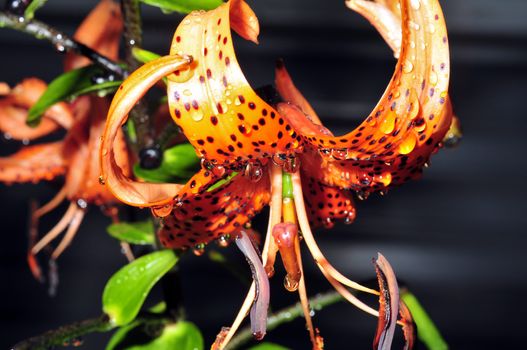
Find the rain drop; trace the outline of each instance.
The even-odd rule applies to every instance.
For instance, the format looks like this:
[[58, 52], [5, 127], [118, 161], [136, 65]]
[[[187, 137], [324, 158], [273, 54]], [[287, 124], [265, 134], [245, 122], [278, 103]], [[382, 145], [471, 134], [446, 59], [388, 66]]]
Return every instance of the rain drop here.
[[408, 73], [412, 72], [413, 68], [413, 63], [411, 61], [407, 60], [405, 60], [405, 62], [403, 64], [403, 71], [404, 73]]
[[287, 291], [292, 292], [296, 291], [298, 288], [299, 284], [298, 280], [293, 279], [288, 276], [290, 275], [286, 275], [284, 278], [284, 283], [283, 281], [284, 287]]
[[396, 113], [392, 111], [389, 111], [381, 122], [380, 127], [381, 132], [388, 134], [392, 133], [395, 127], [395, 121]]
[[410, 3], [411, 3], [411, 7], [415, 10], [419, 10], [420, 6], [420, 0], [411, 0]]
[[414, 133], [411, 132], [401, 143], [399, 146], [399, 153], [404, 155], [408, 154], [413, 151], [415, 147], [417, 139]]

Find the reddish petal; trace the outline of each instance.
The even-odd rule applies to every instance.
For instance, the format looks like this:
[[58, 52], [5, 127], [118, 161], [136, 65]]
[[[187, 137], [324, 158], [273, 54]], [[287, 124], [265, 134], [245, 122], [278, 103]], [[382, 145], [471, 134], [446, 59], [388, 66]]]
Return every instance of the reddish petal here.
[[0, 158], [0, 181], [8, 183], [19, 182], [31, 182], [36, 183], [42, 180], [50, 180], [57, 176], [64, 174], [66, 170], [66, 164], [62, 154], [63, 148], [63, 142], [52, 143], [30, 146], [26, 146], [16, 153], [8, 157]]
[[100, 155], [101, 165], [101, 174], [100, 181], [106, 184], [115, 197], [121, 201], [133, 206], [147, 207], [163, 206], [171, 202], [182, 186], [177, 184], [151, 184], [134, 181], [127, 176], [125, 170], [121, 168], [117, 162], [115, 143], [118, 138], [121, 126], [127, 119], [130, 111], [141, 97], [160, 79], [178, 69], [184, 68], [191, 62], [193, 58], [176, 56], [166, 56], [150, 62], [138, 69], [125, 80], [115, 95], [109, 110], [105, 130], [103, 135]]
[[47, 85], [41, 80], [34, 78], [29, 78], [24, 80], [12, 89], [6, 97], [0, 100], [0, 131], [8, 134], [11, 138], [19, 140], [32, 140], [46, 135], [56, 130], [61, 127], [68, 128], [73, 124], [73, 117], [71, 110], [67, 104], [62, 102], [56, 104], [46, 111], [41, 122], [37, 127], [33, 128], [26, 125], [27, 113], [29, 108], [34, 105], [47, 88]]
[[175, 32], [170, 54], [187, 54], [195, 57], [190, 69], [178, 71], [168, 79], [168, 95], [171, 113], [174, 120], [181, 128], [200, 156], [220, 165], [228, 165], [242, 161], [269, 156], [279, 151], [292, 150], [298, 147], [300, 138], [275, 110], [256, 95], [247, 82], [238, 64], [234, 51], [230, 29], [230, 19], [234, 29], [254, 40], [255, 35], [248, 33], [247, 26], [255, 31], [257, 20], [253, 13], [243, 1], [232, 1], [208, 12], [195, 12], [186, 17]]
[[270, 185], [268, 176], [264, 176], [259, 182], [252, 182], [249, 177], [241, 173], [237, 175], [220, 187], [209, 192], [205, 190], [213, 185], [217, 180], [211, 180], [211, 176], [205, 176], [208, 170], [202, 170], [193, 177], [181, 192], [172, 213], [163, 219], [163, 226], [160, 233], [160, 241], [169, 248], [184, 248], [193, 247], [199, 244], [205, 244], [224, 235], [232, 235], [242, 228], [247, 222], [269, 202], [270, 198], [269, 189]]
[[401, 321], [403, 324], [402, 329], [403, 327], [403, 333], [405, 340], [405, 345], [404, 350], [410, 350], [414, 348], [416, 337], [416, 326], [413, 320], [412, 314], [409, 309], [404, 302], [400, 299], [399, 310]]
[[315, 124], [322, 124], [315, 111], [294, 84], [289, 74], [286, 69], [283, 61], [279, 60], [276, 65], [275, 74], [275, 82], [276, 88], [283, 100], [299, 107], [306, 116]]
[[[101, 54], [113, 60], [117, 59], [118, 55], [120, 39], [123, 27], [123, 23], [119, 4], [111, 0], [102, 0], [87, 16], [78, 28], [74, 36], [75, 39]], [[68, 53], [64, 62], [65, 70], [66, 71], [87, 65], [91, 62], [88, 58], [70, 53]]]
[[[327, 228], [331, 228], [336, 220], [344, 220], [345, 223], [352, 223], [356, 215], [356, 211], [350, 191], [334, 187], [327, 186], [316, 177], [305, 168], [303, 166], [302, 177], [302, 181], [303, 192], [310, 224], [313, 226], [323, 226]], [[302, 157], [303, 160], [308, 157]]]

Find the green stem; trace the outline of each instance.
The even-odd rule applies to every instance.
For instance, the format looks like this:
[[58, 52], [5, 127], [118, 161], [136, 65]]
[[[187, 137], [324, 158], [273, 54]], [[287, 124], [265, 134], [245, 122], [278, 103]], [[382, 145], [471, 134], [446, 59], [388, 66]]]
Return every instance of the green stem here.
[[76, 339], [87, 334], [98, 332], [106, 332], [112, 329], [113, 327], [109, 322], [108, 316], [104, 315], [103, 316], [93, 319], [86, 320], [78, 322], [45, 332], [41, 335], [30, 338], [19, 343], [13, 346], [11, 350], [44, 350], [56, 346], [62, 346], [76, 340]]
[[127, 74], [126, 70], [110, 59], [98, 53], [86, 46], [72, 39], [64, 33], [44, 23], [37, 20], [28, 20], [23, 17], [13, 14], [5, 12], [0, 12], [0, 28], [3, 27], [9, 28], [26, 33], [38, 39], [43, 39], [48, 41], [53, 44], [58, 51], [70, 51], [79, 54], [88, 58], [109, 72], [113, 73], [122, 78]]
[[[121, 0], [121, 5], [124, 21], [124, 31], [123, 35], [125, 44], [125, 60], [131, 71], [135, 70], [140, 66], [140, 62], [136, 60], [133, 54], [133, 48], [142, 48], [142, 25], [140, 4], [140, 0]], [[137, 152], [145, 147], [150, 147], [154, 145], [154, 138], [152, 132], [151, 118], [148, 113], [147, 104], [141, 99], [130, 113], [130, 117], [133, 122], [137, 137], [134, 147]]]
[[[303, 316], [302, 306], [300, 302], [299, 302], [294, 305], [283, 309], [275, 313], [268, 317], [267, 328], [270, 331], [285, 323], [290, 322], [299, 317]], [[312, 308], [317, 311], [343, 300], [342, 296], [334, 291], [320, 294], [308, 300]], [[247, 327], [243, 329], [234, 337], [226, 348], [228, 350], [233, 350], [239, 348], [253, 339], [253, 336], [250, 327]]]

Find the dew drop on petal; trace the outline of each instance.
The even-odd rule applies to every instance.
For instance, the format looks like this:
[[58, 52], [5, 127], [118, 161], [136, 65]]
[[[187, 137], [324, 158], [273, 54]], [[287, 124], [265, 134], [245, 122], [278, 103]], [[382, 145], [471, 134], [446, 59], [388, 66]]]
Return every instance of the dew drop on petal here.
[[399, 153], [404, 155], [408, 154], [413, 151], [415, 147], [417, 139], [414, 133], [409, 133], [409, 135], [403, 140], [399, 146]]
[[381, 122], [379, 129], [380, 129], [382, 133], [389, 134], [394, 131], [395, 125], [395, 121], [396, 113], [392, 111], [389, 111]]
[[408, 73], [412, 72], [413, 68], [413, 63], [409, 60], [405, 60], [403, 64], [403, 71], [404, 73]]

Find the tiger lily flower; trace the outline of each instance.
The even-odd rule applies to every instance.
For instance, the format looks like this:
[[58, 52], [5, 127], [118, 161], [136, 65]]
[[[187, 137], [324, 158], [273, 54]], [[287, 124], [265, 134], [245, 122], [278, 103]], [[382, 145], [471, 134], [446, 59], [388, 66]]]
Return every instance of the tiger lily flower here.
[[[207, 243], [217, 239], [221, 243], [234, 238], [247, 256], [252, 255], [245, 243], [244, 225], [266, 205], [270, 205], [270, 219], [260, 262], [251, 262], [265, 267], [268, 276], [273, 276], [275, 258], [279, 251], [287, 273], [284, 282], [286, 289], [299, 293], [314, 350], [322, 347], [322, 341], [311, 321], [300, 252], [301, 237], [323, 274], [338, 292], [359, 308], [375, 316], [380, 314], [350, 293], [347, 287], [373, 294], [380, 293], [346, 278], [329, 263], [318, 247], [311, 230], [312, 225], [332, 226], [335, 220], [353, 221], [355, 213], [350, 189], [363, 197], [374, 191], [383, 191], [419, 176], [430, 155], [440, 147], [442, 139], [451, 124], [452, 114], [447, 103], [449, 74], [449, 54], [446, 28], [438, 0], [401, 0], [401, 27], [400, 53], [393, 77], [376, 107], [359, 127], [344, 136], [335, 136], [323, 126], [315, 112], [293, 83], [282, 63], [277, 66], [276, 88], [285, 102], [273, 106], [260, 98], [247, 82], [237, 62], [232, 42], [231, 28], [244, 38], [257, 43], [259, 28], [257, 17], [243, 0], [232, 0], [211, 11], [192, 13], [184, 19], [175, 32], [169, 55], [148, 63], [136, 71], [121, 85], [111, 105], [101, 150], [102, 179], [117, 198], [130, 205], [151, 208], [154, 214], [163, 218], [159, 235], [161, 243], [170, 248], [194, 249], [199, 254]], [[134, 104], [159, 80], [166, 76], [170, 114], [202, 159], [202, 169], [185, 184], [148, 184], [131, 180], [116, 163], [113, 141]], [[255, 280], [232, 326], [221, 332], [213, 348], [223, 349], [251, 308], [252, 331], [258, 339], [265, 335], [265, 319], [259, 298], [268, 295], [263, 278], [255, 273]]]
[[[37, 234], [38, 219], [58, 206], [65, 198], [71, 203], [59, 222], [37, 243], [31, 242], [28, 260], [32, 272], [37, 279], [42, 280], [42, 275], [36, 260], [35, 255], [66, 230], [64, 237], [51, 256], [51, 264], [71, 242], [81, 223], [89, 203], [108, 208], [107, 213], [116, 218], [116, 211], [110, 208], [116, 204], [116, 200], [108, 189], [100, 185], [97, 180], [100, 172], [98, 157], [101, 137], [109, 104], [107, 99], [94, 96], [81, 96], [71, 103], [61, 102], [51, 107], [44, 115], [39, 126], [32, 128], [26, 125], [27, 111], [45, 91], [47, 86], [43, 81], [30, 77], [12, 89], [7, 89], [7, 93], [0, 101], [0, 129], [11, 138], [19, 140], [32, 140], [45, 136], [62, 127], [67, 130], [63, 140], [26, 146], [11, 156], [0, 158], [0, 181], [7, 183], [17, 183], [36, 182], [55, 179], [59, 176], [65, 176], [65, 184], [52, 200], [32, 213], [32, 241], [36, 240]], [[117, 59], [122, 25], [119, 5], [110, 0], [103, 0], [98, 4], [81, 25], [75, 35], [75, 39], [113, 59]], [[129, 174], [130, 168], [124, 137], [120, 134], [116, 151], [119, 165]], [[65, 62], [65, 70], [81, 67], [89, 63], [85, 58], [68, 53]]]

